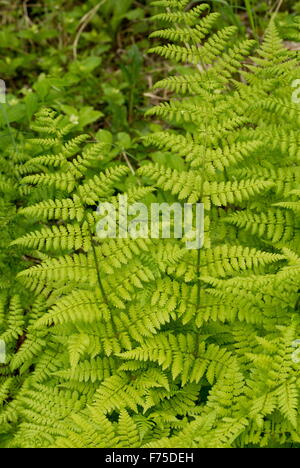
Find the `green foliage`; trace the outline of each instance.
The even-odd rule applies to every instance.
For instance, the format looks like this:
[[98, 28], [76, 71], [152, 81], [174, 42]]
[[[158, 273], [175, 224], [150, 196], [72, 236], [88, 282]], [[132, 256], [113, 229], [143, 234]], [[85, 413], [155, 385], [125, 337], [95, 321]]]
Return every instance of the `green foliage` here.
[[[135, 45], [128, 49], [121, 69], [126, 97], [114, 84], [103, 82], [105, 108], [90, 107], [90, 95], [76, 112], [78, 82], [63, 103], [48, 95], [50, 88], [39, 83], [31, 100], [25, 98], [15, 110], [4, 104], [0, 152], [0, 271], [0, 336], [7, 348], [6, 362], [0, 364], [0, 446], [7, 448], [161, 448], [170, 447], [199, 448], [292, 447], [300, 443], [299, 392], [299, 363], [295, 356], [295, 344], [299, 338], [300, 225], [299, 156], [299, 106], [292, 102], [292, 82], [298, 77], [297, 54], [284, 46], [275, 23], [271, 20], [261, 45], [250, 39], [238, 39], [236, 27], [223, 25], [219, 15], [202, 2], [190, 7], [187, 0], [159, 0], [152, 5], [159, 28], [152, 36], [155, 44], [150, 51], [172, 62], [169, 75], [161, 74], [155, 91], [163, 93], [163, 101], [149, 109], [147, 115], [158, 123], [138, 125], [139, 78], [142, 68], [141, 49]], [[109, 202], [116, 206], [124, 193], [130, 202], [203, 202], [205, 209], [205, 244], [201, 250], [186, 250], [184, 239], [100, 239], [96, 234], [98, 202]], [[97, 25], [109, 18], [110, 41], [116, 40], [121, 22], [144, 17], [133, 2], [106, 1], [100, 18], [94, 12], [98, 2], [86, 2], [85, 11]], [[99, 62], [98, 35], [86, 32], [82, 43], [94, 43], [95, 56], [83, 57], [84, 71], [93, 82]], [[111, 114], [112, 130], [89, 131], [101, 112]], [[127, 155], [130, 149], [143, 152], [132, 165]], [[76, 6], [65, 18], [80, 17], [83, 7]], [[77, 74], [78, 59], [70, 65], [69, 73]], [[71, 50], [68, 40], [62, 49], [67, 55]], [[135, 139], [143, 134], [143, 147]], [[121, 117], [124, 104], [128, 112]]]

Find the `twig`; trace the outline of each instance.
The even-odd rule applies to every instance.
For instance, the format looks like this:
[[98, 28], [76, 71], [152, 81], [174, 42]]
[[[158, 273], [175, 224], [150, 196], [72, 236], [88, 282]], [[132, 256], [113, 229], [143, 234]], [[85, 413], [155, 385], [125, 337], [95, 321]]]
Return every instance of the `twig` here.
[[272, 16], [272, 19], [270, 20], [274, 20], [278, 13], [282, 5], [284, 0], [278, 0], [278, 3]]
[[[136, 172], [131, 164], [127, 155], [126, 152], [123, 152], [121, 153], [125, 160], [125, 161], [133, 175], [136, 176]], [[141, 181], [137, 178], [137, 181], [139, 185], [141, 185]]]
[[130, 162], [128, 157], [126, 153], [124, 152], [122, 152], [122, 156], [123, 156], [126, 162], [126, 163], [134, 176], [136, 175], [134, 174], [136, 174], [134, 169]]
[[168, 101], [169, 99], [150, 93], [147, 92], [147, 93], [142, 94], [146, 97], [148, 97], [154, 100], [164, 101]]
[[75, 61], [77, 58], [77, 53], [78, 45], [81, 35], [88, 24], [93, 18], [96, 14], [101, 6], [107, 1], [105, 0], [101, 0], [95, 7], [83, 16], [79, 24], [79, 28], [73, 44], [73, 56]]
[[24, 0], [23, 3], [23, 9], [25, 20], [25, 21], [29, 27], [30, 24], [32, 24], [32, 22], [28, 14], [28, 10], [27, 6], [28, 8], [27, 2], [28, 4], [28, 0]]
[[29, 262], [27, 261], [32, 262], [36, 264], [41, 264], [41, 260], [36, 258], [29, 255], [24, 255], [22, 258], [24, 261]]

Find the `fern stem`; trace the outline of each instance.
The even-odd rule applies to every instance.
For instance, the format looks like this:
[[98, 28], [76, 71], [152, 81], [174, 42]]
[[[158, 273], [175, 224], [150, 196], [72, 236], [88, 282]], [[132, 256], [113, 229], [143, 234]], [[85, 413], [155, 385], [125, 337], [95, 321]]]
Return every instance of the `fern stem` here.
[[197, 258], [197, 301], [196, 306], [197, 310], [199, 309], [200, 305], [201, 284], [200, 276], [200, 272], [201, 254], [201, 248], [198, 249]]
[[[298, 298], [295, 305], [295, 309], [293, 310], [297, 311], [299, 309], [300, 305], [300, 294]], [[298, 292], [300, 293], [300, 291]]]
[[105, 303], [108, 305], [109, 305], [108, 298], [107, 296], [102, 282], [100, 269], [98, 261], [95, 247], [93, 239], [93, 236], [89, 225], [88, 227], [91, 239], [91, 242], [93, 254], [95, 265], [97, 276], [98, 284]]

